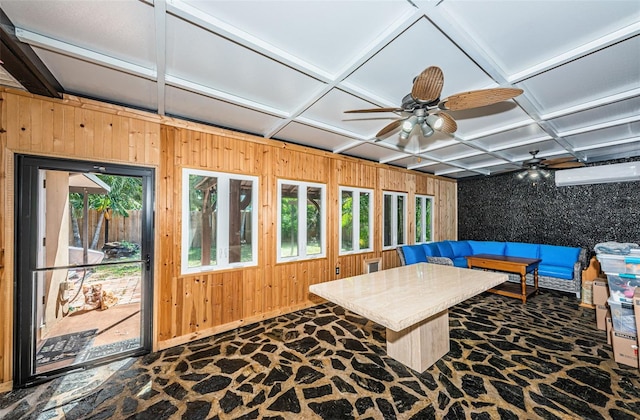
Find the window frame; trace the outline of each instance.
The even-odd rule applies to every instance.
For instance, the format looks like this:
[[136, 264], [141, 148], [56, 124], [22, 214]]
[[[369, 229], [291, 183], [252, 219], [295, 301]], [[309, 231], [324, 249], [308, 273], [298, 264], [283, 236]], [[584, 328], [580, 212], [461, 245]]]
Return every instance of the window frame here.
[[[381, 238], [382, 244], [382, 250], [391, 250], [408, 243], [407, 238], [408, 233], [407, 229], [408, 205], [408, 193], [406, 192], [383, 191], [382, 198], [382, 232]], [[391, 230], [392, 244], [388, 245], [384, 245], [386, 216], [384, 202], [386, 196], [390, 196], [393, 198], [392, 205], [392, 223]], [[402, 242], [398, 242], [398, 200], [401, 196], [404, 199], [403, 226], [404, 237]]]
[[414, 234], [415, 243], [418, 244], [433, 242], [434, 216], [434, 196], [427, 195], [421, 194], [415, 194], [415, 200], [420, 199], [423, 207], [423, 211], [421, 213], [421, 218], [422, 226], [425, 227], [426, 225], [426, 212], [424, 211], [426, 206], [426, 202], [429, 201], [431, 210], [431, 220], [429, 228], [430, 234], [431, 232], [431, 237], [427, 239], [425, 237], [425, 228], [422, 229], [420, 241], [416, 238], [417, 234], [418, 222], [417, 218], [418, 216], [417, 202], [416, 204], [415, 215], [414, 220], [416, 232], [415, 236]]
[[[373, 241], [374, 239], [374, 202], [374, 189], [343, 186], [339, 186], [338, 193], [338, 248], [340, 256], [347, 255], [374, 252], [374, 247]], [[344, 191], [353, 193], [353, 202], [358, 204], [358, 206], [353, 206], [353, 213], [352, 218], [353, 222], [352, 237], [354, 245], [354, 249], [349, 251], [342, 251], [342, 241], [343, 237], [342, 230], [342, 194]], [[360, 240], [359, 234], [360, 230], [360, 197], [362, 193], [369, 193], [369, 227], [368, 231], [369, 235], [369, 247], [361, 249], [359, 244]]]
[[[260, 179], [256, 176], [188, 168], [182, 168], [182, 221], [181, 244], [181, 274], [184, 275], [235, 268], [252, 267], [258, 265], [259, 212], [259, 191]], [[216, 264], [211, 264], [204, 266], [188, 267], [190, 222], [189, 189], [189, 179], [191, 175], [217, 178], [219, 195], [218, 193], [216, 240], [217, 247]], [[229, 227], [224, 224], [228, 224], [230, 214], [229, 197], [229, 187], [231, 180], [252, 181], [251, 196], [251, 205], [252, 209], [251, 220], [252, 225], [251, 234], [252, 260], [243, 262], [229, 262]]]
[[[323, 258], [325, 258], [327, 251], [326, 200], [326, 184], [295, 180], [281, 179], [277, 179], [277, 222], [276, 229], [277, 233], [276, 256], [276, 263], [282, 263]], [[298, 230], [297, 234], [298, 248], [298, 255], [285, 257], [281, 256], [282, 244], [282, 231], [281, 227], [282, 219], [282, 185], [296, 185], [298, 188], [298, 203], [305, 202], [303, 206], [299, 205], [297, 210]], [[307, 191], [308, 187], [319, 188], [321, 197], [320, 216], [322, 223], [320, 231], [321, 253], [315, 254], [307, 255]]]

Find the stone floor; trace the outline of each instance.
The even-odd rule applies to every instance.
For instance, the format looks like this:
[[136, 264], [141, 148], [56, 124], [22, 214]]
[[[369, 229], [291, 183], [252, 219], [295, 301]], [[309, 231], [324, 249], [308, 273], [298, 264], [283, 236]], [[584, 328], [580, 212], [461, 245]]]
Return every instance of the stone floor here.
[[604, 333], [596, 329], [593, 311], [579, 307], [575, 296], [544, 290], [524, 305], [515, 300], [485, 293], [452, 308], [450, 312], [451, 352], [424, 373], [414, 372], [385, 355], [385, 329], [330, 303], [258, 323], [223, 334], [135, 359], [129, 359], [59, 378], [37, 387], [0, 394], [0, 418], [21, 419], [258, 419], [623, 419], [640, 418], [640, 375], [638, 370], [615, 363]]

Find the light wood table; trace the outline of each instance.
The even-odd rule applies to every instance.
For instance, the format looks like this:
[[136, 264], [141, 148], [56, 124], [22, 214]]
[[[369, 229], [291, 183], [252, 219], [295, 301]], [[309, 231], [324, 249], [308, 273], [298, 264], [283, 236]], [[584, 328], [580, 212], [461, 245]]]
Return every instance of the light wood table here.
[[[501, 295], [521, 299], [522, 303], [526, 303], [527, 297], [538, 292], [538, 267], [541, 259], [524, 258], [487, 254], [480, 254], [466, 257], [470, 269], [474, 267], [507, 272], [515, 273], [520, 275], [521, 281], [520, 285], [513, 283], [506, 283], [498, 287], [490, 289], [487, 291]], [[534, 288], [527, 291], [526, 278], [526, 274], [533, 271], [534, 283]]]
[[504, 282], [508, 279], [507, 274], [464, 269], [442, 265], [419, 263], [343, 279], [312, 285], [308, 288], [311, 292], [386, 327], [387, 354], [418, 372], [424, 371], [449, 351], [449, 335], [448, 308]]

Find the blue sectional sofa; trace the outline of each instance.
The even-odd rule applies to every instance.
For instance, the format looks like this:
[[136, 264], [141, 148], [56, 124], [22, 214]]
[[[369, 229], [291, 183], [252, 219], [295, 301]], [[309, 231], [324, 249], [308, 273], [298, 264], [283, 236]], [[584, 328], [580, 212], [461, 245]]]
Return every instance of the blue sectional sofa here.
[[[581, 291], [581, 272], [586, 263], [586, 250], [581, 248], [541, 244], [535, 244], [516, 242], [506, 242], [465, 240], [461, 241], [445, 241], [414, 245], [407, 245], [396, 248], [402, 265], [426, 262], [451, 265], [467, 269], [467, 255], [489, 254], [528, 258], [538, 258], [542, 260], [538, 268], [539, 280], [539, 287], [575, 293], [579, 299]], [[520, 283], [520, 277], [516, 274], [509, 274], [509, 281]], [[533, 277], [531, 273], [527, 277], [527, 284], [533, 284]]]

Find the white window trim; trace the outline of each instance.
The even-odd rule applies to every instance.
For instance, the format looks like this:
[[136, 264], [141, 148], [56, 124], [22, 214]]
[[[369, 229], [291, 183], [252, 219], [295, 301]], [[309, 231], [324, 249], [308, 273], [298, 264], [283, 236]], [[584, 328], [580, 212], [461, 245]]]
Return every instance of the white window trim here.
[[[322, 258], [326, 257], [326, 232], [327, 228], [326, 223], [326, 185], [324, 184], [299, 181], [278, 179], [277, 184], [277, 261], [279, 263]], [[298, 205], [298, 245], [299, 247], [297, 256], [285, 257], [281, 255], [281, 234], [282, 209], [281, 205], [282, 199], [282, 184], [298, 186], [298, 203], [304, 203], [304, 205]], [[321, 193], [321, 200], [320, 217], [323, 223], [320, 234], [321, 246], [321, 252], [318, 254], [307, 255], [306, 251], [307, 241], [307, 187], [315, 187], [320, 189]]]
[[[238, 174], [183, 168], [182, 175], [182, 227], [181, 250], [181, 274], [201, 273], [207, 271], [217, 271], [232, 268], [258, 266], [258, 232], [259, 228], [258, 217], [258, 198], [259, 178], [255, 176], [250, 176]], [[189, 177], [193, 175], [218, 178], [218, 221], [229, 221], [229, 180], [245, 180], [252, 181], [251, 205], [252, 209], [252, 237], [252, 261], [229, 263], [229, 227], [227, 222], [219, 223], [216, 230], [216, 242], [218, 246], [216, 260], [218, 264], [195, 267], [188, 267], [189, 240], [189, 216], [190, 211], [189, 204]]]
[[[383, 250], [389, 250], [397, 248], [400, 245], [404, 245], [408, 242], [407, 237], [408, 233], [407, 228], [408, 204], [408, 194], [403, 192], [399, 192], [383, 191], [382, 202], [382, 233], [381, 237]], [[393, 197], [392, 204], [392, 227], [391, 225], [392, 244], [385, 246], [384, 243], [384, 224], [386, 219], [384, 201], [385, 196], [389, 196]], [[405, 236], [403, 243], [398, 243], [398, 223], [397, 219], [398, 209], [398, 197], [404, 197], [404, 219], [403, 229]]]
[[[423, 231], [421, 235], [421, 240], [416, 242], [418, 244], [424, 243], [428, 243], [433, 241], [434, 216], [435, 207], [434, 209], [434, 197], [432, 196], [415, 194], [415, 198], [421, 200], [421, 205], [423, 206], [423, 210], [426, 206], [426, 202], [427, 200], [431, 202], [431, 218], [430, 231], [433, 238], [425, 239], [425, 230], [423, 227]], [[426, 213], [424, 210], [421, 215], [422, 221], [421, 219], [422, 225], [424, 228], [426, 225]], [[417, 219], [415, 225], [417, 230]], [[415, 214], [417, 214], [417, 210], [416, 208]]]
[[[338, 213], [338, 243], [339, 255], [346, 255], [371, 252], [373, 251], [374, 225], [374, 191], [370, 189], [359, 188], [343, 186], [339, 186]], [[354, 245], [354, 249], [349, 251], [344, 251], [341, 249], [342, 243], [342, 226], [341, 221], [342, 217], [342, 194], [344, 191], [353, 193], [353, 202], [359, 205], [353, 207], [353, 219], [352, 242]], [[369, 227], [368, 231], [369, 235], [369, 248], [360, 249], [359, 245], [360, 219], [360, 193], [369, 193]]]

